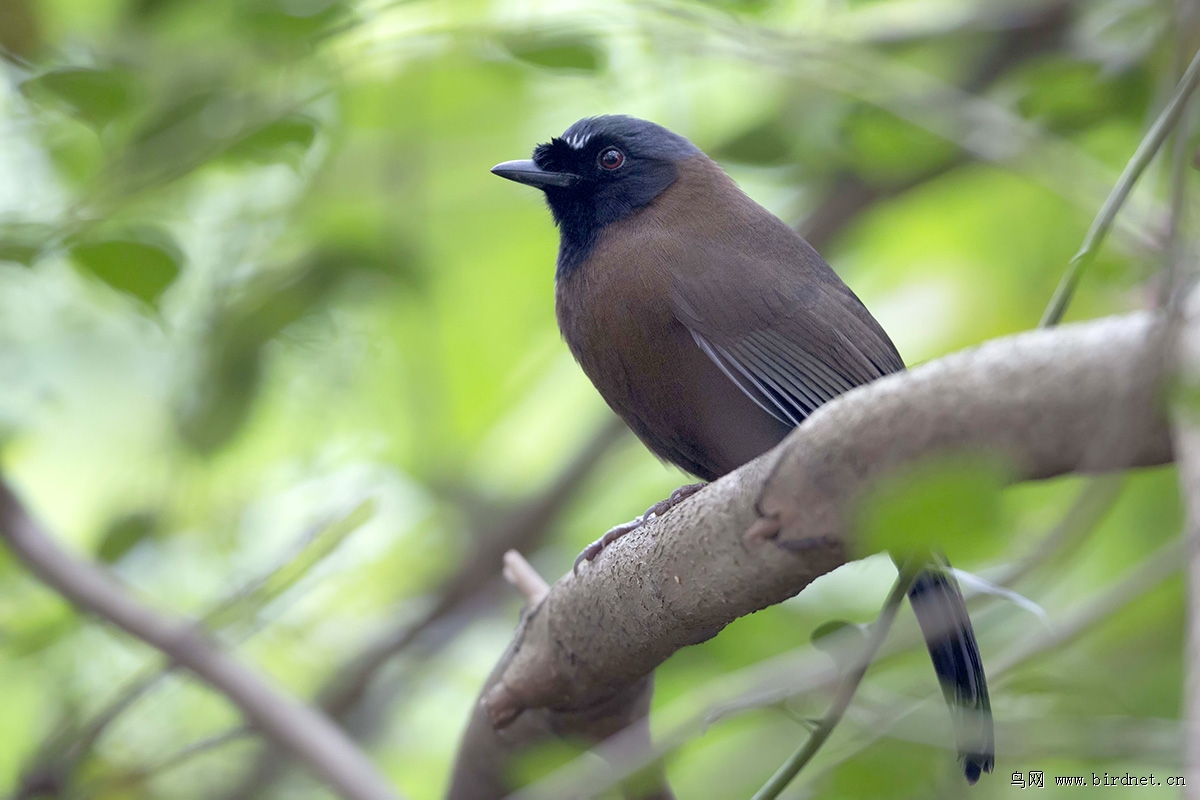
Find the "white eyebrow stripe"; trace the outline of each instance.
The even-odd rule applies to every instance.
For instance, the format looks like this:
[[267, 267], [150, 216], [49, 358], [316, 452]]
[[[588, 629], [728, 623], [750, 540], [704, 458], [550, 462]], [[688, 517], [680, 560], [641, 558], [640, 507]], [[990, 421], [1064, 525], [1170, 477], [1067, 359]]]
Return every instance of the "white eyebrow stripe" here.
[[582, 135], [576, 134], [562, 139], [573, 148], [577, 150], [582, 148], [590, 139], [592, 135]]

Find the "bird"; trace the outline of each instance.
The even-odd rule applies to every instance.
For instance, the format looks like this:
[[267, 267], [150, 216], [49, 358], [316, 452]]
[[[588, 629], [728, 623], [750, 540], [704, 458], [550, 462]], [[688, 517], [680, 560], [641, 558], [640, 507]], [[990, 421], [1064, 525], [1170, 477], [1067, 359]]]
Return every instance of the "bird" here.
[[[583, 118], [533, 151], [531, 159], [508, 161], [491, 168], [495, 175], [542, 190], [560, 236], [555, 277], [556, 318], [567, 347], [607, 403], [654, 455], [705, 481], [715, 480], [774, 447], [822, 404], [855, 387], [904, 369], [904, 361], [882, 327], [824, 259], [792, 228], [745, 194], [720, 166], [686, 138], [656, 123], [621, 114]], [[994, 733], [985, 670], [961, 591], [943, 556], [929, 554], [908, 593], [952, 715], [963, 772], [972, 785], [994, 766]], [[579, 556], [588, 562], [611, 541], [705, 484], [686, 486], [630, 524], [616, 527]]]

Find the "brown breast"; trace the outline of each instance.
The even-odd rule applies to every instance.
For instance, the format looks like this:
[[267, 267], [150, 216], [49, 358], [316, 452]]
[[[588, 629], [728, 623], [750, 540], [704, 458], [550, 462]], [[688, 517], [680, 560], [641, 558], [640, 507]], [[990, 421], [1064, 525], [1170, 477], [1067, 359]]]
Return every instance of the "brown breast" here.
[[713, 227], [736, 227], [737, 208], [718, 222], [695, 213], [732, 189], [734, 204], [744, 197], [717, 166], [700, 154], [682, 165], [680, 178], [648, 207], [606, 228], [586, 263], [558, 281], [555, 300], [559, 326], [575, 358], [606, 401], [656, 455], [705, 480], [714, 479], [773, 447], [790, 429], [764, 412], [740, 391], [700, 349], [689, 331], [676, 319], [669, 302], [672, 280], [683, 280], [701, 265], [695, 255], [705, 236], [722, 234]]

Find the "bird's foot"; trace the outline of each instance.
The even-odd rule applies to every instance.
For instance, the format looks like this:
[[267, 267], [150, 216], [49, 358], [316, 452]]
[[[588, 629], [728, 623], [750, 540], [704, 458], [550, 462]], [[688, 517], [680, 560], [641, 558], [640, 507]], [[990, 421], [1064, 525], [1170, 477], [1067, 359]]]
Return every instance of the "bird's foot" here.
[[581, 563], [593, 561], [607, 547], [625, 535], [637, 529], [650, 520], [662, 515], [708, 484], [700, 482], [679, 487], [667, 498], [654, 504], [642, 515], [630, 521], [613, 527], [598, 539], [583, 549], [574, 562], [573, 573], [577, 575]]
[[584, 548], [576, 558], [573, 567], [573, 573], [577, 575], [581, 564], [585, 562], [591, 562], [608, 546], [620, 538], [642, 526], [647, 519], [644, 515], [609, 529], [605, 534]]
[[645, 521], [664, 514], [705, 487], [708, 483], [699, 482], [682, 486], [673, 491], [669, 497], [651, 506], [642, 517]]

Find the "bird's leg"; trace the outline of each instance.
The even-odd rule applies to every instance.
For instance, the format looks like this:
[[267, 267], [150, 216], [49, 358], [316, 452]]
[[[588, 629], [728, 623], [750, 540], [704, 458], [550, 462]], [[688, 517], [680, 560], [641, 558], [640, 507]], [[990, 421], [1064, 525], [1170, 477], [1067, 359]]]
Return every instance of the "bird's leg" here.
[[572, 571], [577, 575], [580, 563], [593, 561], [607, 546], [640, 527], [648, 521], [664, 514], [687, 498], [696, 493], [707, 485], [704, 481], [679, 487], [667, 498], [654, 504], [642, 515], [630, 521], [613, 527], [598, 539], [587, 546], [577, 557]]

